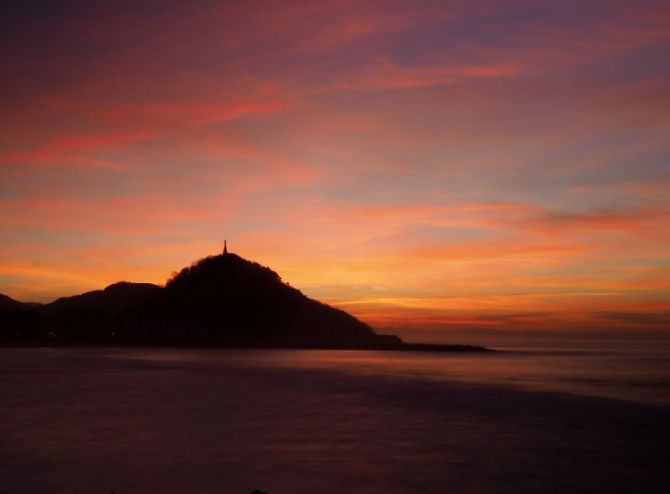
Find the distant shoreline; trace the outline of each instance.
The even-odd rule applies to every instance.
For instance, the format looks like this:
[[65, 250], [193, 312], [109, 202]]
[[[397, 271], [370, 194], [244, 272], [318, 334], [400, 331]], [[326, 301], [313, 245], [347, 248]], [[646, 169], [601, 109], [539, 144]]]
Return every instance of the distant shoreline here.
[[418, 352], [451, 353], [492, 353], [497, 351], [480, 345], [457, 344], [404, 343], [399, 345], [379, 346], [375, 347], [367, 346], [354, 347], [350, 346], [291, 346], [223, 345], [210, 344], [162, 343], [151, 342], [143, 343], [97, 343], [75, 342], [0, 342], [0, 348], [173, 348], [206, 349], [253, 350], [326, 350], [377, 351]]

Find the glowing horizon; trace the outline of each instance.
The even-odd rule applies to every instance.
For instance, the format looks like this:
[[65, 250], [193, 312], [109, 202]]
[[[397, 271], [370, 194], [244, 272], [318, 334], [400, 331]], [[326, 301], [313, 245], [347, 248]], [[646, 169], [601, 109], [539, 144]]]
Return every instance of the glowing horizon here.
[[264, 1], [225, 5], [210, 1], [138, 5], [120, 0], [99, 5], [64, 2], [37, 10], [15, 7], [4, 20], [0, 153], [0, 292], [22, 301], [44, 302], [122, 281], [164, 283], [171, 273], [204, 256], [220, 252], [227, 237], [231, 251], [268, 266], [307, 295], [345, 309], [373, 325], [441, 331], [474, 328], [550, 330], [670, 330], [670, 6], [661, 1], [527, 2], [391, 2], [338, 0], [313, 3]]

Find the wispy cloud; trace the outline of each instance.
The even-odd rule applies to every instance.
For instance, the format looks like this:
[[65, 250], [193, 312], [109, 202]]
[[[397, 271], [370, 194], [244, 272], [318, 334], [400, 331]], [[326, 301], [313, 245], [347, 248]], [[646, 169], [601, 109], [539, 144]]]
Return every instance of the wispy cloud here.
[[22, 9], [4, 19], [0, 137], [0, 291], [25, 299], [71, 293], [123, 278], [162, 282], [168, 273], [195, 258], [216, 250], [226, 237], [238, 252], [274, 267], [294, 285], [378, 324], [501, 328], [662, 326], [669, 287], [668, 122], [670, 73], [665, 62], [670, 43], [670, 8], [660, 1], [510, 2], [355, 1], [222, 3], [207, 0], [193, 3], [168, 2], [159, 10], [137, 2], [63, 3], [47, 13]]

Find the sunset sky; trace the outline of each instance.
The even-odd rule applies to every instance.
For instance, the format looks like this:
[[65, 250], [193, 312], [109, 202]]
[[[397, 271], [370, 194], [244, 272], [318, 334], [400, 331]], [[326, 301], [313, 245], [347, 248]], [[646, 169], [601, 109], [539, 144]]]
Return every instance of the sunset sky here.
[[670, 2], [664, 1], [364, 1], [73, 1], [9, 1], [0, 15], [0, 292], [19, 300], [45, 302], [123, 280], [163, 283], [171, 273], [201, 257], [220, 252], [226, 238], [232, 251], [268, 266], [307, 295], [341, 307], [377, 327], [393, 327], [405, 336], [440, 337], [454, 330], [667, 331], [670, 335]]

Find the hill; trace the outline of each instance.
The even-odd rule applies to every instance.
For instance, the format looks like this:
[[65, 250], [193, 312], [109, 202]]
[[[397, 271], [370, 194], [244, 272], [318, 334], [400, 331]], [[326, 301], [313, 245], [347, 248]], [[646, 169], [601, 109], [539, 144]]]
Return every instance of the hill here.
[[0, 311], [15, 311], [30, 310], [31, 308], [30, 304], [26, 304], [13, 299], [11, 297], [1, 294], [0, 295]]
[[107, 312], [112, 312], [121, 311], [133, 306], [145, 303], [153, 296], [160, 292], [162, 288], [157, 285], [146, 283], [119, 282], [108, 286], [103, 290], [96, 290], [73, 296], [60, 298], [51, 303], [44, 306], [44, 312], [52, 314], [68, 310], [100, 311]]
[[129, 344], [156, 345], [208, 345], [232, 347], [295, 348], [337, 348], [470, 351], [484, 349], [480, 347], [407, 344], [394, 335], [379, 335], [370, 326], [344, 311], [309, 298], [283, 281], [277, 272], [231, 253], [224, 252], [220, 255], [207, 257], [183, 269], [166, 282], [164, 287], [146, 283], [119, 282], [106, 288], [56, 300], [40, 309], [17, 312], [0, 309], [0, 341], [46, 344]]
[[366, 346], [401, 341], [375, 334], [369, 326], [343, 311], [311, 299], [282, 281], [279, 275], [270, 269], [244, 259], [234, 254], [224, 254], [206, 258], [180, 272], [168, 281], [163, 292], [153, 303], [154, 314], [166, 316], [171, 325], [170, 329], [193, 336], [197, 334], [220, 343], [250, 346], [255, 346], [260, 342], [265, 346]]

